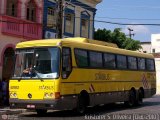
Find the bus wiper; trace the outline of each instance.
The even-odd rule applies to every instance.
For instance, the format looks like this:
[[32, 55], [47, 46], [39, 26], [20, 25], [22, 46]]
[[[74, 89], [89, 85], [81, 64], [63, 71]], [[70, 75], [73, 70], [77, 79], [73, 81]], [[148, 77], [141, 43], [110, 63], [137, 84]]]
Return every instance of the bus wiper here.
[[[36, 70], [34, 69], [36, 68], [32, 68], [32, 72], [37, 74], [35, 75], [42, 81], [44, 81], [40, 76], [38, 73], [40, 73]], [[32, 76], [31, 77], [32, 79]]]
[[22, 80], [23, 72], [18, 80], [20, 82]]

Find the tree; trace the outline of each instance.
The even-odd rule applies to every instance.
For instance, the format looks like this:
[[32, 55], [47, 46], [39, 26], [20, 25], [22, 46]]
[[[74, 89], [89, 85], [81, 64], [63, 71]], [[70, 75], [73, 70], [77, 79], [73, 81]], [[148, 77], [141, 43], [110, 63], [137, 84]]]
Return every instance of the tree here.
[[103, 29], [99, 29], [96, 31], [95, 31], [94, 35], [94, 39], [102, 41], [109, 42], [117, 44], [118, 47], [121, 48], [129, 50], [139, 50], [141, 48], [140, 41], [131, 39], [127, 37], [126, 36], [123, 32], [122, 33], [120, 28], [115, 28], [113, 32], [110, 30]]

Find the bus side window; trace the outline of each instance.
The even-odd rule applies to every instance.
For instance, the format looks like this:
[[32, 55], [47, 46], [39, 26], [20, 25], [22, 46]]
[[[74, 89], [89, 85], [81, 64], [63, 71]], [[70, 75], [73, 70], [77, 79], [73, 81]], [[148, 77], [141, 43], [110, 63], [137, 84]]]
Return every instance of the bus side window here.
[[68, 78], [72, 70], [72, 64], [71, 53], [71, 49], [67, 47], [63, 47], [62, 50], [62, 78], [66, 78], [64, 79]]

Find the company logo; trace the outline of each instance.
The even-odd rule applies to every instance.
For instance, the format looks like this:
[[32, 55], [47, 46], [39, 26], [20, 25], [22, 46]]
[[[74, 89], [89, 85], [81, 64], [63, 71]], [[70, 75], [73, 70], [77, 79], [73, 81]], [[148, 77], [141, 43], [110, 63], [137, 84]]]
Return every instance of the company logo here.
[[30, 98], [32, 98], [32, 94], [29, 93], [28, 96], [28, 98], [32, 99]]
[[2, 114], [2, 119], [5, 120], [7, 120], [8, 116], [4, 114], [3, 116]]

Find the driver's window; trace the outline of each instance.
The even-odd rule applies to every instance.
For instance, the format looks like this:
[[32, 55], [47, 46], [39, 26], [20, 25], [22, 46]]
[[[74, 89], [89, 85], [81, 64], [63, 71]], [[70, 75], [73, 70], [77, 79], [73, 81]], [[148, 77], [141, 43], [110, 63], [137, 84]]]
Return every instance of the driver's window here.
[[72, 66], [71, 53], [71, 49], [67, 47], [63, 47], [62, 52], [62, 77], [64, 78], [68, 78], [68, 77], [70, 74], [72, 70]]

